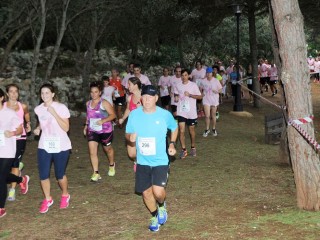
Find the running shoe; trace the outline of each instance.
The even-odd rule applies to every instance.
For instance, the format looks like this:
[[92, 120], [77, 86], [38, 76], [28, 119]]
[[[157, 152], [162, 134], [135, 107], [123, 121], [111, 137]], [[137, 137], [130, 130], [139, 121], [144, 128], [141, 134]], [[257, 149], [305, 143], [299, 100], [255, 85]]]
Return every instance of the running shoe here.
[[22, 162], [20, 162], [19, 165], [19, 171], [22, 171], [24, 167], [24, 163]]
[[208, 130], [205, 130], [203, 134], [203, 137], [207, 137], [210, 132], [209, 128]]
[[53, 199], [49, 200], [45, 199], [41, 202], [43, 203], [41, 204], [39, 212], [41, 213], [45, 213], [48, 212], [50, 206], [54, 203]]
[[216, 120], [218, 120], [220, 116], [219, 112], [216, 112]]
[[6, 214], [6, 209], [4, 208], [0, 208], [0, 218], [4, 217]]
[[94, 174], [92, 175], [90, 181], [93, 182], [99, 182], [97, 181], [101, 179], [101, 178], [100, 174], [96, 173], [92, 173]]
[[115, 162], [113, 166], [109, 166], [108, 176], [115, 176]]
[[214, 128], [212, 131], [213, 136], [217, 136], [218, 135], [216, 130]]
[[134, 163], [133, 168], [134, 172], [136, 172], [137, 164], [135, 160]]
[[166, 204], [164, 203], [165, 204], [161, 207], [158, 207], [158, 223], [161, 225], [165, 224], [167, 220], [168, 216], [167, 215]]
[[22, 177], [23, 181], [19, 184], [21, 189], [21, 194], [26, 194], [28, 192], [28, 188], [30, 177], [27, 175], [26, 175]]
[[15, 201], [15, 189], [14, 188], [10, 188], [9, 193], [7, 199], [9, 201]]
[[155, 216], [151, 218], [149, 228], [150, 231], [155, 232], [159, 231], [159, 227], [158, 218], [159, 217]]
[[192, 148], [191, 147], [190, 156], [195, 157], [196, 157], [196, 148]]
[[181, 150], [180, 155], [179, 154], [180, 159], [184, 159], [188, 154], [187, 155], [187, 150]]
[[68, 196], [62, 196], [64, 195], [61, 196], [60, 205], [60, 209], [64, 209], [68, 207], [69, 206], [70, 194], [66, 195]]

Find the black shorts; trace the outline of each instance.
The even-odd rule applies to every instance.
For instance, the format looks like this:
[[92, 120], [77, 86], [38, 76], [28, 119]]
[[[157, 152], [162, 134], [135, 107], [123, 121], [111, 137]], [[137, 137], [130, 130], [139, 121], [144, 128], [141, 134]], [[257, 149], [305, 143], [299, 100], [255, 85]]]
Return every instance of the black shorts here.
[[264, 85], [265, 84], [269, 83], [270, 77], [260, 77], [260, 84]]
[[165, 96], [161, 97], [161, 105], [164, 106], [168, 106], [171, 100], [171, 98], [168, 94], [168, 96]]
[[248, 90], [249, 88], [252, 92], [253, 90], [253, 84], [247, 84]]
[[123, 97], [119, 97], [115, 98], [114, 102], [113, 100], [114, 105], [120, 106], [124, 106], [126, 101], [126, 100], [125, 96], [121, 96]]
[[15, 158], [12, 164], [13, 169], [14, 168], [18, 168], [19, 167], [19, 163], [21, 162], [23, 154], [24, 154], [26, 145], [26, 139], [18, 139], [16, 142], [16, 153]]
[[178, 123], [183, 122], [185, 122], [187, 126], [193, 126], [197, 125], [197, 119], [188, 119], [181, 116], [179, 116], [177, 117]]
[[164, 165], [152, 167], [150, 166], [137, 164], [136, 169], [135, 187], [135, 191], [138, 193], [142, 193], [153, 185], [162, 187], [166, 187], [168, 178], [168, 175], [169, 165]]
[[113, 132], [107, 133], [97, 133], [92, 131], [88, 131], [87, 134], [87, 138], [88, 142], [90, 141], [94, 141], [100, 143], [104, 146], [110, 146], [112, 142], [113, 138]]
[[269, 83], [270, 85], [274, 85], [277, 84], [277, 80], [270, 80]]
[[178, 112], [177, 111], [177, 106], [175, 105], [171, 105], [171, 109], [172, 113]]

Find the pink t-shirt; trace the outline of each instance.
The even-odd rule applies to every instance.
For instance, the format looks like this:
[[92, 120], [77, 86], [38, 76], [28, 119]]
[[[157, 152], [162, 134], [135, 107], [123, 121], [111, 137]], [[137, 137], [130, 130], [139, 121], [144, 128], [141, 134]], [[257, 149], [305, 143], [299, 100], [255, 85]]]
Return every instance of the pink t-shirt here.
[[189, 92], [189, 94], [194, 95], [201, 95], [199, 88], [196, 83], [189, 81], [185, 84], [184, 85], [181, 81], [175, 88], [174, 93], [179, 95], [179, 100], [177, 104], [177, 115], [183, 117], [187, 119], [197, 119], [197, 116], [196, 99], [185, 96], [185, 91]]
[[[52, 114], [48, 112], [48, 108], [44, 106], [44, 102], [35, 108], [34, 111], [38, 117], [40, 125], [42, 131], [39, 143], [37, 148], [44, 149], [48, 152], [50, 151], [48, 148], [49, 145], [55, 145], [56, 149], [52, 151], [58, 152], [65, 151], [71, 149], [71, 142], [66, 132], [62, 130], [57, 121]], [[61, 118], [70, 118], [70, 113], [67, 107], [63, 104], [56, 102], [52, 102], [52, 106]]]
[[107, 86], [109, 87], [104, 87], [102, 96], [100, 97], [106, 100], [112, 105], [113, 105], [112, 95], [115, 90], [116, 89], [112, 86]]
[[201, 79], [205, 78], [206, 74], [206, 70], [203, 68], [202, 68], [199, 70], [195, 68], [195, 69], [192, 70], [191, 75], [192, 78], [195, 83], [195, 80], [200, 79]]
[[[160, 97], [166, 96], [170, 95], [169, 94], [168, 86], [170, 85], [169, 80], [170, 82], [170, 76], [161, 76], [158, 83], [158, 86], [160, 86]], [[163, 90], [161, 87], [161, 86], [164, 88]]]
[[9, 131], [15, 131], [22, 123], [17, 114], [15, 111], [7, 108], [2, 108], [0, 111], [0, 158], [14, 158], [16, 153], [16, 138], [15, 136], [8, 138], [4, 136], [4, 131], [8, 130]]
[[141, 84], [146, 85], [151, 85], [151, 83], [149, 79], [146, 75], [140, 74], [139, 78], [141, 82]]
[[320, 61], [315, 61], [314, 64], [314, 70], [317, 74], [318, 73], [320, 72]]
[[127, 90], [128, 88], [128, 82], [129, 78], [134, 77], [134, 74], [128, 73], [123, 79], [121, 83], [123, 87], [124, 86]]
[[180, 83], [181, 83], [181, 78], [182, 77], [178, 78], [174, 75], [170, 77], [169, 81], [169, 85], [171, 88], [170, 92], [171, 100], [171, 105], [175, 105], [176, 107], [177, 103], [174, 100], [174, 89], [175, 89], [177, 84]]
[[[24, 122], [24, 112], [22, 104], [19, 102], [17, 102], [19, 108], [17, 112], [16, 110], [16, 114], [17, 114], [19, 118], [22, 123]], [[26, 138], [26, 131], [23, 125], [23, 131], [21, 135], [16, 137], [16, 138], [20, 140], [20, 139], [25, 140]], [[7, 108], [7, 102], [4, 102], [3, 107], [6, 108]]]
[[260, 71], [260, 76], [263, 77], [268, 77], [268, 73], [267, 69], [268, 71], [268, 67], [264, 62], [262, 65], [261, 64], [259, 69]]
[[278, 80], [278, 76], [277, 69], [276, 65], [271, 66], [268, 70], [268, 74], [270, 78], [270, 81], [276, 81]]
[[307, 60], [309, 68], [309, 70], [314, 70], [314, 62], [315, 62], [314, 58], [308, 58]]
[[219, 93], [214, 93], [213, 90], [217, 92], [221, 90], [222, 88], [222, 86], [219, 80], [213, 77], [211, 80], [206, 79], [202, 80], [201, 85], [202, 90], [203, 88], [203, 92], [204, 96], [202, 100], [204, 106], [205, 105], [214, 106], [218, 106], [219, 104]]

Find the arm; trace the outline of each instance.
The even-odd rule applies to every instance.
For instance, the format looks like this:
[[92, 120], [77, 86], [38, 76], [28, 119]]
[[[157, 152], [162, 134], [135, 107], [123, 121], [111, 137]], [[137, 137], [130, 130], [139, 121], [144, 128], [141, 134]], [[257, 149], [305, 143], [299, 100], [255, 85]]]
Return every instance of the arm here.
[[68, 132], [69, 130], [69, 118], [64, 118], [60, 117], [52, 106], [49, 106], [48, 108], [48, 112], [50, 112], [57, 121], [59, 125], [63, 131]]
[[195, 99], [200, 100], [204, 97], [201, 95], [196, 95], [190, 94], [190, 93], [186, 91], [185, 94], [187, 96], [190, 98], [194, 98]]
[[101, 104], [102, 104], [103, 108], [106, 110], [109, 115], [107, 118], [104, 118], [97, 122], [98, 125], [102, 125], [104, 123], [109, 122], [115, 119], [116, 118], [116, 114], [115, 114], [113, 106], [107, 101], [105, 100], [103, 100]]
[[23, 128], [21, 123], [16, 129], [15, 131], [11, 131], [7, 130], [4, 132], [5, 137], [9, 138], [15, 136], [21, 135], [23, 131]]
[[22, 106], [24, 113], [24, 119], [26, 122], [26, 132], [31, 132], [31, 125], [30, 114], [28, 108], [29, 107], [25, 104], [22, 104]]
[[178, 127], [173, 131], [171, 131], [170, 143], [169, 145], [168, 152], [170, 156], [171, 156], [175, 155], [176, 151], [175, 144], [178, 134]]
[[127, 103], [125, 111], [122, 117], [122, 118], [119, 119], [119, 124], [122, 124], [129, 115], [130, 114], [129, 105], [130, 100], [131, 102], [132, 95], [130, 95], [127, 99]]

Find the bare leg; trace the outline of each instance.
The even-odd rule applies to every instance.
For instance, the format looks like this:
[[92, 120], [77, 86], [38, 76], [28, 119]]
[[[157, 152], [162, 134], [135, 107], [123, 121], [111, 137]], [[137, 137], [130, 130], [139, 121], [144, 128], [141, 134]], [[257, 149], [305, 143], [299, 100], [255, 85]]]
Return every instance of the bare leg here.
[[103, 148], [107, 155], [109, 162], [110, 165], [113, 165], [114, 163], [114, 150], [112, 146], [111, 145], [109, 146], [103, 146]]
[[62, 191], [62, 195], [65, 196], [69, 195], [68, 194], [68, 181], [66, 175], [64, 175], [63, 178], [58, 180], [58, 183]]
[[216, 113], [217, 107], [213, 106], [211, 108], [210, 114], [211, 112], [212, 124], [212, 129], [216, 129]]
[[184, 150], [186, 148], [185, 141], [185, 122], [179, 122], [179, 137], [181, 145], [181, 146]]
[[51, 199], [50, 190], [51, 185], [50, 184], [50, 180], [48, 179], [44, 179], [46, 180], [41, 180], [41, 184], [42, 190], [44, 194], [46, 199], [48, 200]]
[[189, 126], [189, 132], [191, 140], [191, 147], [195, 147], [195, 134], [196, 136], [195, 131], [195, 126]]
[[210, 124], [210, 106], [206, 105], [204, 105], [205, 119], [206, 130], [209, 130]]
[[90, 141], [88, 142], [90, 158], [93, 170], [93, 172], [98, 171], [98, 166], [99, 164], [97, 152], [98, 150], [98, 143], [94, 141]]

